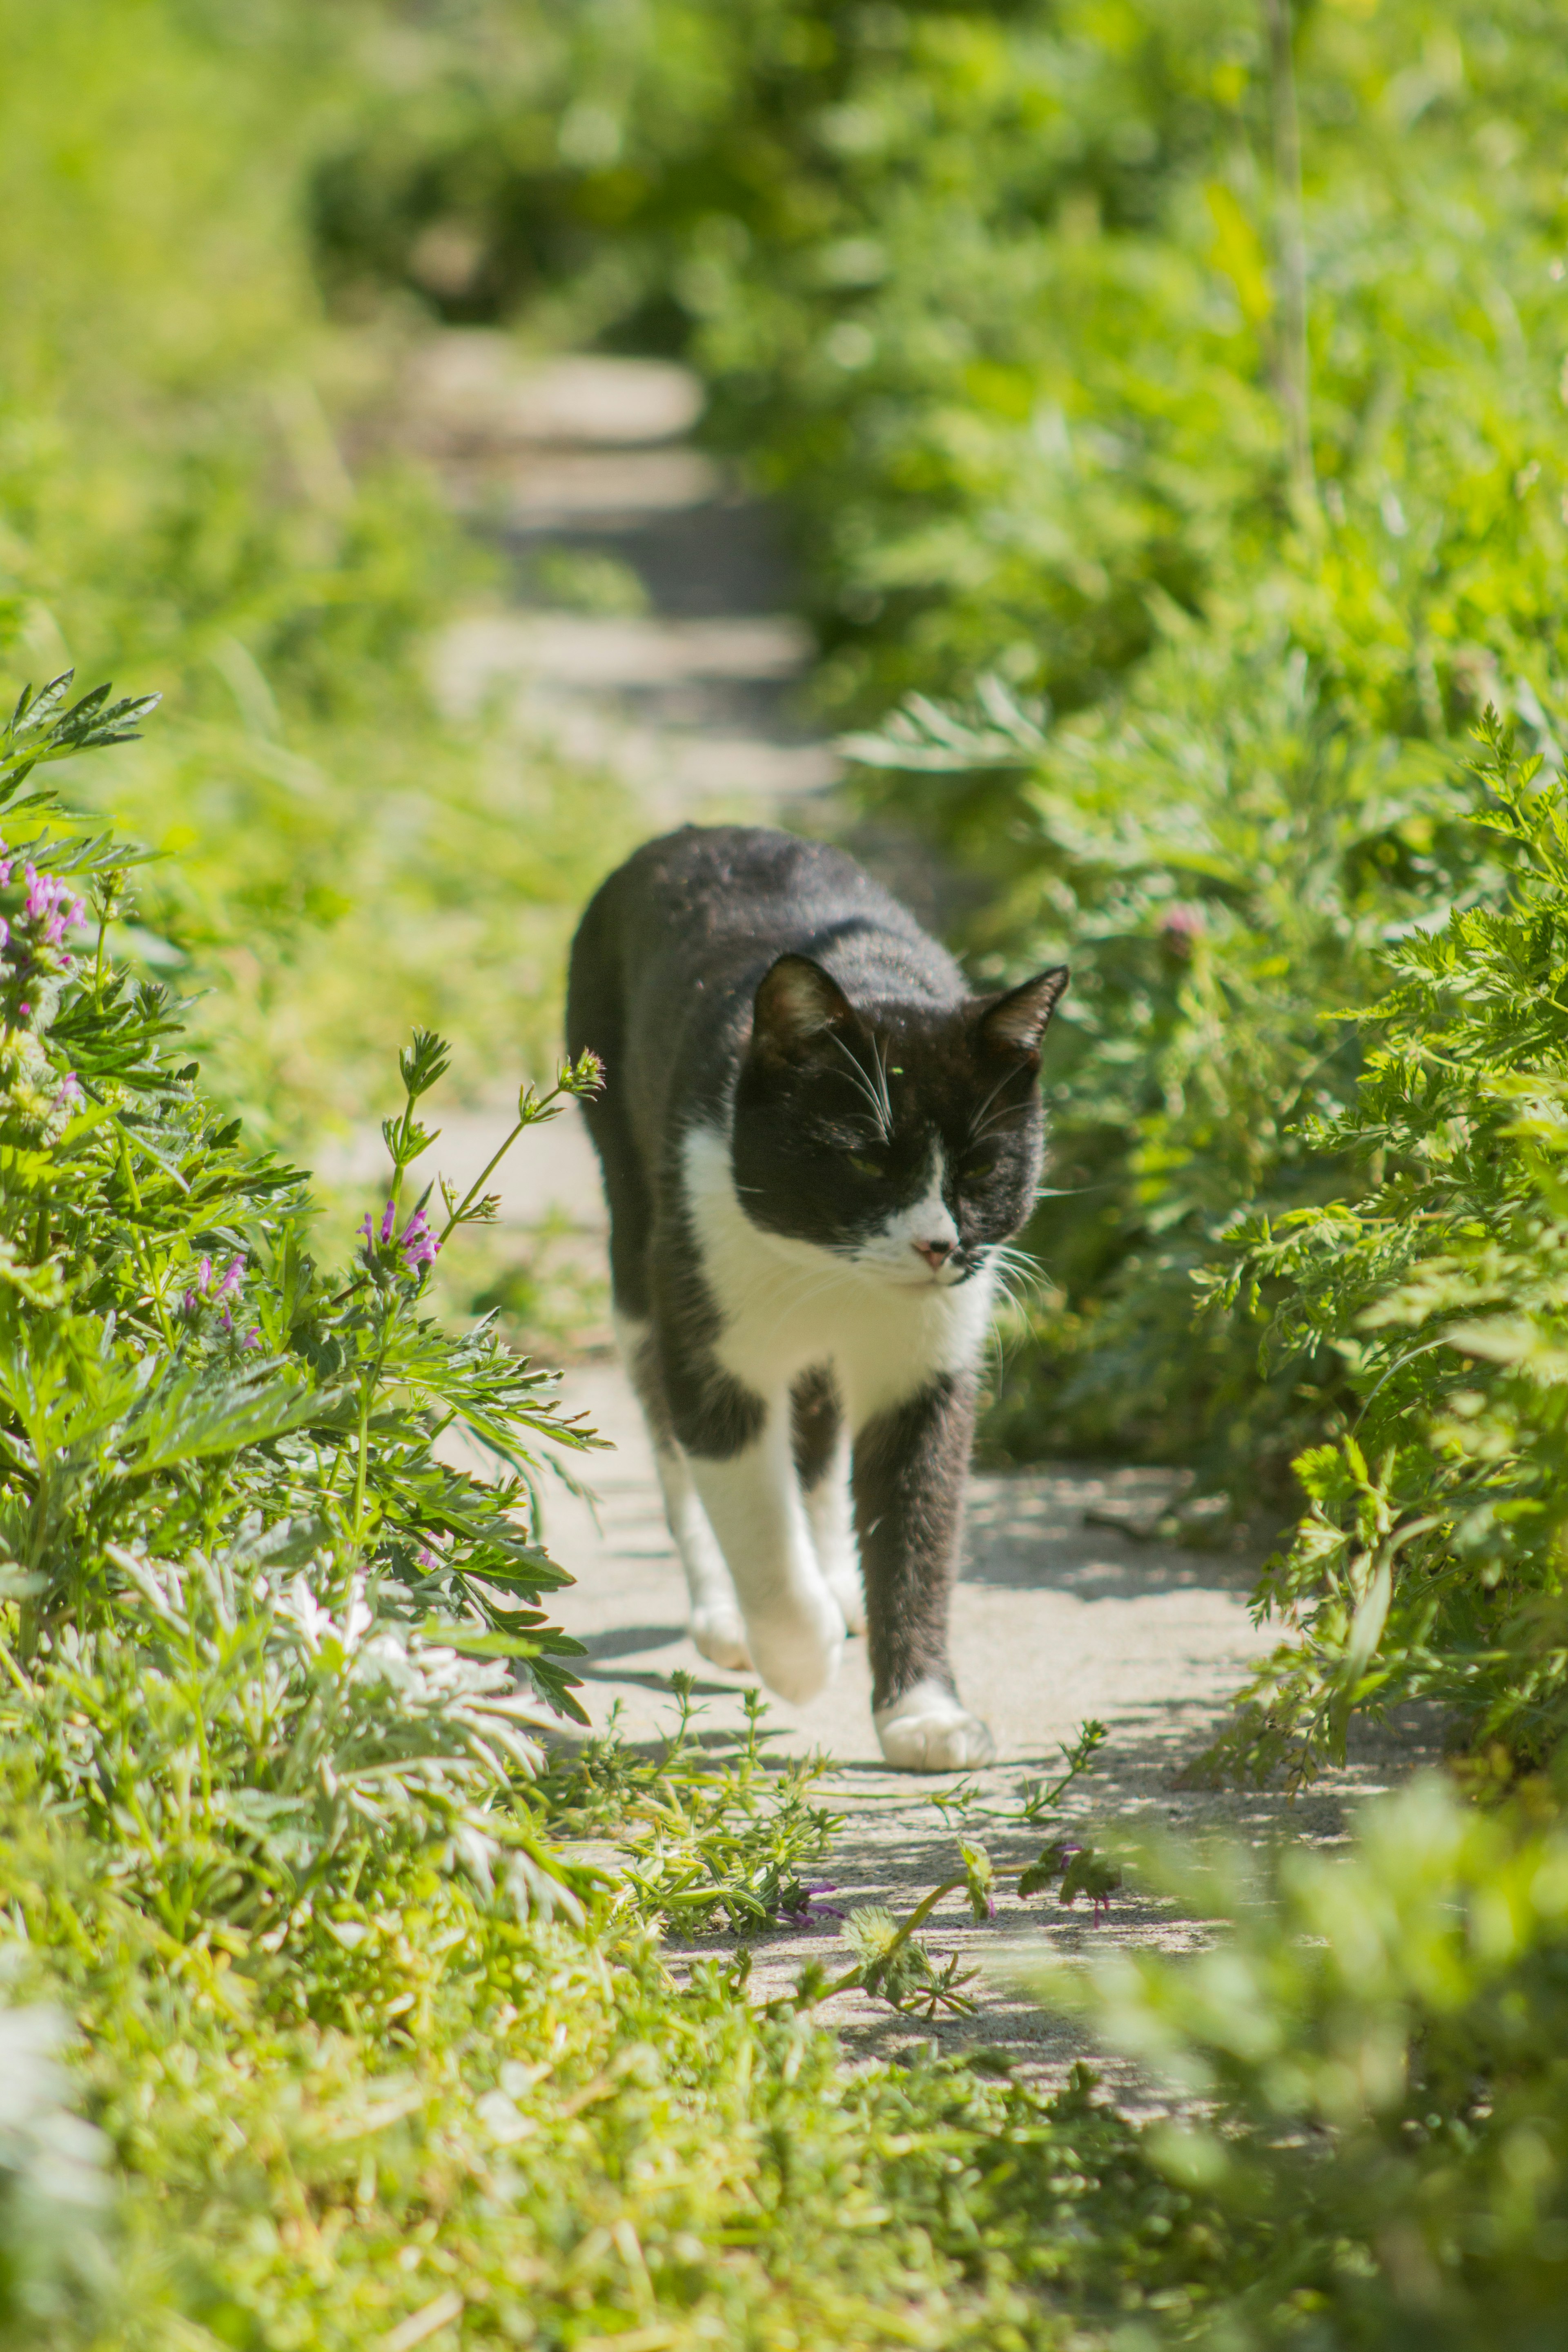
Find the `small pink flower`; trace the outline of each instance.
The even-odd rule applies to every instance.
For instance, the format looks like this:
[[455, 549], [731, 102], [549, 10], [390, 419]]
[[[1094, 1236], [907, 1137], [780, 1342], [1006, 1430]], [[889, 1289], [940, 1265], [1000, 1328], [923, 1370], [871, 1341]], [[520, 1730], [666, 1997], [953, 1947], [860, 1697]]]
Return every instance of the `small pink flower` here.
[[440, 1246], [439, 1242], [431, 1231], [423, 1210], [418, 1210], [411, 1218], [398, 1239], [398, 1245], [404, 1255], [406, 1270], [411, 1273], [434, 1262]]
[[230, 1296], [237, 1290], [244, 1274], [246, 1262], [243, 1255], [237, 1255], [232, 1259], [220, 1278], [214, 1293], [215, 1298], [223, 1298]]
[[1190, 939], [1203, 934], [1205, 929], [1204, 912], [1200, 906], [1178, 902], [1168, 907], [1165, 912], [1163, 928], [1168, 937]]
[[68, 1071], [64, 1076], [54, 1098], [53, 1108], [57, 1111], [63, 1108], [72, 1108], [83, 1099], [83, 1092], [79, 1080], [74, 1073]]
[[389, 1198], [381, 1223], [379, 1238], [383, 1245], [386, 1244], [392, 1238], [395, 1224], [395, 1203]]
[[252, 1327], [244, 1336], [240, 1345], [246, 1349], [259, 1347], [261, 1340], [259, 1327]]

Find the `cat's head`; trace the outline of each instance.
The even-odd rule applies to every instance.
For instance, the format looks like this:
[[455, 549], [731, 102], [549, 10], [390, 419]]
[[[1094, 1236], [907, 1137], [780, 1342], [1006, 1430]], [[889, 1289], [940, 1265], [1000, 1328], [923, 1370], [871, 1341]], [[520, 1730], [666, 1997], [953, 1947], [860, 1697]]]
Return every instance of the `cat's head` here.
[[917, 1003], [853, 1003], [832, 976], [813, 960], [791, 953], [774, 962], [757, 989], [751, 1041], [738, 1077], [731, 1156], [739, 1199], [749, 1219], [765, 1230], [816, 1244], [901, 1286], [951, 1286], [968, 1278], [1026, 1221], [1037, 1199], [1043, 1126], [1037, 1083], [1043, 1034], [1069, 975], [1057, 966], [1009, 991], [946, 1008]]

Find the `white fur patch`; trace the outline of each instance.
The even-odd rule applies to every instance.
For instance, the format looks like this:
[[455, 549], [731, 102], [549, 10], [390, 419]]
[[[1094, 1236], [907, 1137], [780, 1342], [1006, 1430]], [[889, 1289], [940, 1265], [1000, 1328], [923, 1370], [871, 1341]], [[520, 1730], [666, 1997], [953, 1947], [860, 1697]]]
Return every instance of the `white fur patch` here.
[[964, 1709], [951, 1689], [932, 1680], [921, 1680], [873, 1717], [885, 1759], [898, 1769], [934, 1772], [970, 1769], [994, 1761], [995, 1751], [994, 1738], [985, 1724]]
[[846, 1629], [842, 1613], [821, 1575], [793, 1461], [787, 1411], [770, 1414], [757, 1441], [726, 1460], [688, 1456], [692, 1478], [735, 1585], [752, 1664], [768, 1686], [798, 1705], [815, 1696], [837, 1673]]
[[834, 1458], [805, 1496], [805, 1507], [817, 1562], [826, 1583], [837, 1602], [849, 1633], [864, 1633], [867, 1622], [863, 1581], [855, 1530], [850, 1485], [851, 1448], [847, 1427], [841, 1426]]
[[[851, 1432], [945, 1375], [967, 1371], [982, 1354], [990, 1318], [994, 1282], [987, 1266], [960, 1283], [948, 1268], [935, 1276], [912, 1249], [911, 1240], [944, 1238], [932, 1201], [940, 1202], [940, 1170], [917, 1207], [932, 1224], [930, 1233], [912, 1234], [916, 1209], [900, 1213], [889, 1228], [846, 1254], [766, 1231], [746, 1217], [734, 1186], [729, 1139], [714, 1128], [698, 1127], [683, 1139], [685, 1193], [707, 1283], [722, 1320], [715, 1351], [721, 1365], [756, 1394], [781, 1401], [801, 1371], [815, 1364], [832, 1363]], [[957, 1237], [943, 1203], [948, 1233]]]

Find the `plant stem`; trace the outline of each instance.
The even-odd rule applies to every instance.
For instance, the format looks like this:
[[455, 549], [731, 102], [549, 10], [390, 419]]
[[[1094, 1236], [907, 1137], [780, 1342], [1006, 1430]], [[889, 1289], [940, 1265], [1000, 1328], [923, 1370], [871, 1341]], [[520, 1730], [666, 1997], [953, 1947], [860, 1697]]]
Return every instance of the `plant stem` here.
[[438, 1238], [437, 1246], [443, 1245], [453, 1230], [464, 1218], [486, 1181], [526, 1127], [541, 1122], [543, 1118], [555, 1115], [550, 1108], [563, 1090], [558, 1087], [536, 1103], [530, 1103], [525, 1116], [521, 1117], [448, 1219]]

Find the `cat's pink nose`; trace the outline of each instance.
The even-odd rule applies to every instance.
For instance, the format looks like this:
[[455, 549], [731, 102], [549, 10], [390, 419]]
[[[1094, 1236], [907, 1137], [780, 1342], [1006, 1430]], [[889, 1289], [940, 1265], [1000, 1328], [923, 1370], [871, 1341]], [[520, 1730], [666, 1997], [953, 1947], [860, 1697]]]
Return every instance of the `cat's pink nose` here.
[[933, 1269], [940, 1269], [952, 1254], [955, 1244], [950, 1240], [916, 1241], [911, 1245]]

